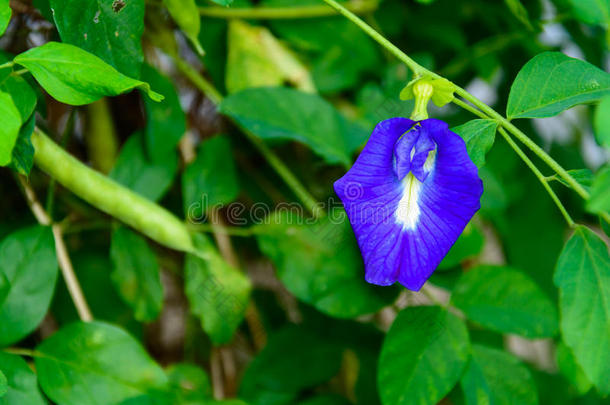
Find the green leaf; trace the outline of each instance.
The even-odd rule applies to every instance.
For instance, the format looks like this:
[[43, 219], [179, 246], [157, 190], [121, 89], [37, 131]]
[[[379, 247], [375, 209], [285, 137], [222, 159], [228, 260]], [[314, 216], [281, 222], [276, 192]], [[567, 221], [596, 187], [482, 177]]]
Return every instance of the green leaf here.
[[223, 134], [203, 141], [199, 146], [196, 160], [189, 164], [184, 171], [182, 179], [182, 187], [184, 202], [184, 209], [189, 219], [200, 219], [204, 217], [209, 209], [219, 205], [230, 203], [239, 195], [239, 186], [229, 138]]
[[506, 405], [518, 404], [523, 405], [538, 405], [537, 389], [532, 380], [532, 376], [528, 369], [515, 357], [503, 351], [479, 345], [473, 345], [471, 359], [463, 375], [460, 383], [464, 393], [465, 405], [476, 405], [483, 404]]
[[0, 348], [18, 341], [34, 330], [42, 320], [47, 311], [52, 297], [57, 276], [57, 264], [54, 241], [51, 229], [47, 227], [35, 226], [17, 231], [5, 238], [0, 245], [0, 272], [8, 284], [4, 294], [0, 293]]
[[146, 352], [139, 342], [122, 329], [107, 323], [96, 321], [87, 323], [77, 322], [63, 328], [41, 343], [36, 350], [41, 354], [34, 359], [40, 384], [47, 396], [52, 400], [63, 405], [85, 405], [116, 404], [131, 398], [145, 394], [152, 390], [166, 387], [167, 379], [163, 371]]
[[232, 4], [234, 0], [210, 0], [215, 3], [223, 6], [227, 6], [227, 7], [231, 5]]
[[183, 405], [204, 403], [212, 397], [212, 388], [207, 374], [200, 368], [194, 365], [185, 363], [171, 365], [166, 371], [171, 389], [175, 392], [176, 398], [176, 405]]
[[610, 3], [606, 0], [569, 0], [575, 17], [582, 22], [587, 24], [608, 26], [610, 22]]
[[482, 119], [475, 119], [450, 130], [461, 136], [465, 141], [468, 154], [475, 165], [480, 168], [485, 164], [485, 156], [489, 151], [493, 145], [495, 140], [495, 135], [498, 125], [495, 121]]
[[74, 105], [82, 105], [91, 103], [105, 96], [114, 96], [138, 88], [142, 89], [152, 100], [161, 101], [164, 97], [151, 90], [149, 84], [129, 77], [125, 76], [96, 56], [72, 45], [54, 42], [50, 42], [44, 45], [33, 48], [15, 57], [14, 61], [28, 69], [44, 89], [53, 97], [63, 103]]
[[559, 303], [561, 315], [561, 329], [563, 340], [573, 353], [588, 379], [594, 384], [602, 395], [610, 394], [610, 335], [610, 258], [607, 245], [594, 232], [583, 226], [577, 226], [572, 237], [568, 240], [559, 258], [554, 278], [555, 285], [559, 288]]
[[393, 301], [396, 296], [397, 290], [393, 288], [373, 286], [365, 282], [363, 264], [351, 227], [344, 211], [338, 209], [330, 213], [328, 217], [314, 222], [296, 214], [293, 207], [286, 207], [271, 214], [257, 230], [257, 241], [262, 252], [271, 259], [276, 268], [278, 276], [289, 291], [302, 301], [314, 306], [323, 313], [340, 318], [352, 318], [357, 316], [376, 312]]
[[298, 326], [288, 326], [269, 336], [267, 344], [246, 369], [240, 388], [240, 396], [252, 405], [265, 405], [289, 403], [294, 403], [290, 399], [295, 397], [302, 390], [313, 387], [329, 380], [338, 373], [341, 365], [342, 349], [336, 346], [309, 330]]
[[194, 241], [198, 254], [187, 254], [185, 265], [185, 292], [190, 304], [191, 312], [201, 319], [203, 329], [208, 333], [213, 343], [217, 345], [229, 342], [242, 320], [249, 301], [249, 295], [251, 287], [249, 279], [222, 258], [205, 235], [198, 234], [194, 236]]
[[4, 397], [6, 394], [8, 390], [8, 385], [6, 377], [0, 368], [0, 398]]
[[35, 117], [33, 114], [20, 129], [12, 154], [12, 160], [10, 166], [12, 169], [23, 175], [28, 176], [33, 165], [33, 159], [35, 151], [31, 141], [31, 136], [35, 127]]
[[163, 305], [163, 288], [161, 283], [159, 266], [155, 255], [144, 238], [125, 227], [119, 227], [113, 231], [110, 252], [113, 264], [111, 278], [117, 290], [123, 299], [134, 311], [134, 315], [137, 320], [144, 322], [152, 321], [158, 317]]
[[280, 139], [298, 141], [307, 145], [329, 163], [341, 163], [347, 166], [351, 165], [351, 154], [367, 139], [368, 135], [364, 129], [346, 120], [339, 113], [332, 105], [317, 95], [309, 94], [286, 88], [251, 88], [233, 94], [224, 99], [220, 106], [220, 111], [231, 117], [240, 125], [265, 140]]
[[12, 15], [12, 11], [10, 7], [9, 0], [0, 0], [0, 36], [2, 36], [7, 28], [10, 21]]
[[141, 132], [137, 132], [130, 137], [124, 144], [113, 168], [109, 176], [118, 182], [126, 186], [145, 197], [153, 201], [159, 200], [167, 191], [173, 182], [174, 177], [178, 168], [178, 157], [175, 151], [168, 153], [165, 160], [155, 163], [151, 162], [144, 152], [144, 140]]
[[610, 75], [587, 62], [569, 57], [561, 53], [555, 52], [545, 52], [534, 57], [521, 69], [512, 85], [508, 100], [507, 115], [508, 119], [523, 118], [541, 118], [554, 116], [567, 109], [579, 104], [596, 102], [610, 93]]
[[176, 91], [171, 81], [154, 68], [148, 65], [144, 65], [142, 72], [142, 79], [147, 82], [166, 97], [160, 104], [148, 98], [144, 98], [144, 105], [146, 114], [147, 124], [145, 130], [145, 142], [147, 154], [153, 163], [163, 163], [168, 161], [168, 155], [175, 155], [177, 145], [186, 131], [186, 117], [181, 105]]
[[316, 90], [308, 71], [295, 56], [264, 27], [250, 25], [240, 20], [233, 20], [229, 23], [228, 40], [228, 58], [226, 72], [226, 88], [230, 94], [250, 87], [279, 86], [286, 82], [292, 83], [300, 90], [311, 92]]
[[602, 99], [600, 103], [597, 107], [595, 112], [594, 121], [594, 126], [596, 138], [599, 144], [607, 148], [610, 148], [610, 96], [607, 96]]
[[591, 193], [586, 205], [587, 210], [594, 213], [610, 212], [610, 164], [601, 169], [596, 175], [591, 188]]
[[0, 405], [47, 405], [38, 387], [36, 375], [22, 358], [18, 356], [0, 352], [0, 375], [4, 373], [5, 379], [5, 394], [1, 393], [2, 389], [0, 386]]
[[[568, 170], [568, 173], [582, 186], [589, 192], [591, 186], [593, 182], [593, 173], [588, 169], [576, 169], [572, 170]], [[571, 188], [571, 186], [562, 177], [556, 174], [549, 179], [558, 181], [565, 186]]]
[[512, 333], [531, 338], [552, 337], [558, 332], [558, 317], [554, 305], [536, 284], [524, 273], [510, 267], [490, 266], [480, 266], [463, 274], [456, 285], [452, 295], [452, 301], [454, 305], [463, 311], [467, 318], [497, 332], [506, 333]]
[[198, 39], [198, 37], [200, 30], [200, 17], [198, 8], [196, 4], [195, 0], [162, 0], [174, 20], [187, 37], [191, 42], [199, 54], [202, 55], [204, 51]]
[[115, 1], [101, 0], [51, 0], [50, 4], [53, 11], [53, 16], [62, 41], [79, 47], [97, 56], [125, 75], [135, 78], [139, 78], [143, 57], [141, 39], [144, 29], [144, 14], [145, 4], [144, 0]]
[[471, 222], [470, 222], [459, 237], [448, 253], [439, 265], [437, 269], [448, 269], [458, 265], [465, 260], [474, 257], [480, 253], [484, 244], [484, 236], [481, 230]]
[[533, 31], [535, 30], [530, 21], [528, 12], [527, 10], [520, 0], [505, 0], [505, 2], [511, 12], [515, 18], [519, 20], [528, 30]]
[[0, 166], [6, 166], [11, 162], [12, 156], [12, 152], [16, 142], [21, 124], [21, 117], [19, 111], [16, 107], [11, 96], [7, 93], [0, 91], [0, 115], [3, 120], [2, 125], [0, 125]]
[[329, 394], [324, 395], [319, 395], [309, 399], [298, 402], [298, 405], [348, 405], [352, 404], [348, 400], [341, 396], [337, 395]]
[[571, 350], [562, 342], [557, 345], [556, 354], [556, 359], [559, 370], [574, 387], [579, 395], [584, 395], [592, 388], [592, 383], [588, 380], [581, 367], [577, 362]]
[[437, 404], [452, 388], [459, 380], [469, 357], [469, 340], [466, 328], [461, 320], [442, 308], [429, 306], [408, 307], [400, 312], [394, 321], [384, 341], [379, 361], [378, 382], [382, 404], [387, 405]]
[[26, 122], [30, 117], [36, 106], [37, 100], [37, 96], [35, 92], [25, 79], [19, 76], [9, 76], [4, 80], [0, 86], [0, 90], [10, 94], [16, 107], [20, 114], [21, 118], [21, 122]]

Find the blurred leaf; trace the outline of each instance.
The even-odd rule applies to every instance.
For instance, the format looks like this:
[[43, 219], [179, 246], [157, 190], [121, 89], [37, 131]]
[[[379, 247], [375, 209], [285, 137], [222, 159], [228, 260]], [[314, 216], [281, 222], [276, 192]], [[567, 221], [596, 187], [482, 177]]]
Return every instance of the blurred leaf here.
[[[593, 183], [593, 173], [588, 169], [577, 169], [573, 170], [568, 170], [568, 173], [582, 186], [588, 191]], [[556, 180], [565, 186], [571, 188], [571, 186], [559, 175], [556, 174], [551, 177], [551, 180]]]
[[113, 168], [109, 176], [118, 182], [149, 199], [153, 201], [159, 200], [167, 191], [173, 182], [174, 177], [178, 167], [178, 157], [176, 151], [171, 151], [166, 156], [165, 160], [154, 163], [149, 160], [144, 151], [144, 140], [141, 132], [137, 132], [130, 137], [124, 144]]
[[35, 226], [16, 231], [4, 239], [0, 245], [0, 271], [7, 283], [5, 288], [0, 288], [0, 305], [0, 348], [18, 341], [34, 330], [42, 320], [47, 311], [52, 297], [57, 276], [57, 263], [53, 236], [50, 227]]
[[249, 295], [251, 287], [249, 279], [238, 270], [227, 263], [219, 254], [206, 236], [201, 234], [195, 234], [194, 241], [198, 254], [188, 254], [185, 263], [185, 292], [190, 304], [191, 312], [200, 318], [203, 328], [214, 344], [219, 345], [230, 341], [235, 331], [241, 322], [249, 302]]
[[471, 359], [460, 383], [463, 391], [466, 405], [478, 405], [483, 404], [506, 405], [518, 404], [523, 405], [534, 405], [538, 404], [537, 392], [529, 370], [520, 361], [510, 354], [503, 351], [480, 345], [473, 345]]
[[223, 6], [227, 6], [227, 7], [231, 5], [232, 4], [234, 0], [210, 0], [213, 2]]
[[185, 168], [182, 178], [182, 185], [184, 204], [184, 210], [188, 218], [195, 219], [200, 219], [204, 217], [209, 209], [219, 205], [227, 204], [237, 198], [240, 189], [238, 181], [229, 138], [224, 135], [219, 135], [202, 142], [198, 149], [197, 158]]
[[26, 123], [21, 126], [12, 154], [12, 160], [10, 166], [12, 169], [23, 175], [28, 176], [33, 165], [33, 159], [35, 150], [31, 142], [31, 136], [35, 127], [35, 117], [33, 114]]
[[376, 312], [393, 301], [397, 293], [397, 289], [370, 285], [364, 281], [364, 272], [362, 260], [356, 241], [344, 211], [337, 209], [331, 212], [328, 217], [315, 221], [306, 219], [294, 212], [295, 206], [273, 212], [258, 228], [257, 239], [261, 251], [273, 261], [280, 279], [289, 291], [302, 301], [314, 306], [323, 313], [340, 318], [352, 318], [357, 316]]
[[9, 76], [4, 80], [0, 86], [0, 89], [5, 92], [10, 94], [16, 107], [20, 114], [22, 122], [26, 122], [34, 110], [37, 102], [37, 95], [25, 79], [19, 76]]
[[138, 88], [147, 93], [150, 98], [156, 101], [161, 101], [164, 97], [151, 90], [149, 84], [123, 75], [99, 58], [75, 46], [67, 44], [54, 42], [48, 42], [47, 44], [33, 48], [15, 57], [14, 61], [28, 69], [44, 89], [54, 98], [63, 103], [74, 105], [80, 105], [92, 103], [104, 96], [114, 96]]
[[591, 193], [586, 205], [587, 210], [594, 213], [610, 212], [610, 164], [599, 170], [594, 179], [591, 189]]
[[476, 119], [459, 126], [451, 129], [451, 130], [459, 135], [464, 139], [469, 156], [475, 165], [480, 168], [485, 164], [485, 156], [489, 151], [493, 145], [498, 124], [493, 120]]
[[385, 339], [379, 360], [378, 381], [381, 399], [384, 405], [437, 404], [454, 386], [458, 382], [467, 363], [469, 352], [468, 332], [462, 321], [444, 309], [430, 306], [406, 307], [399, 313]]
[[143, 58], [141, 39], [144, 28], [144, 0], [115, 1], [95, 0], [51, 0], [50, 4], [55, 22], [62, 41], [79, 47], [97, 56], [122, 73], [133, 78], [139, 78]]
[[55, 402], [65, 405], [84, 405], [115, 404], [146, 393], [151, 390], [166, 387], [167, 378], [162, 370], [146, 352], [139, 342], [122, 329], [104, 322], [95, 321], [86, 323], [77, 322], [61, 329], [36, 347], [41, 356], [34, 358], [40, 384], [45, 394]]
[[302, 142], [309, 146], [329, 163], [341, 163], [347, 166], [351, 164], [351, 154], [368, 138], [368, 133], [361, 127], [348, 121], [329, 103], [317, 95], [309, 94], [286, 88], [257, 88], [247, 89], [231, 95], [224, 99], [220, 106], [220, 111], [229, 116], [246, 129], [263, 139], [286, 139]]
[[12, 15], [12, 11], [10, 7], [9, 0], [0, 0], [0, 36], [2, 36], [7, 28], [10, 21]]
[[206, 403], [212, 396], [212, 388], [208, 377], [205, 371], [195, 365], [184, 363], [179, 363], [173, 365], [166, 370], [170, 386], [176, 392], [176, 401], [175, 405], [182, 405]]
[[345, 398], [338, 395], [327, 394], [325, 395], [319, 395], [312, 398], [298, 402], [297, 405], [350, 405], [351, 403]]
[[187, 37], [200, 55], [204, 53], [202, 46], [199, 42], [198, 37], [200, 30], [200, 20], [201, 18], [195, 0], [162, 0], [174, 20]]
[[518, 334], [529, 338], [552, 337], [558, 332], [558, 318], [556, 310], [553, 304], [533, 281], [525, 274], [513, 268], [496, 266], [481, 266], [464, 273], [453, 290], [452, 301], [455, 306], [463, 311], [467, 318], [497, 332]]
[[149, 65], [145, 64], [142, 70], [142, 79], [147, 82], [161, 93], [165, 98], [162, 102], [158, 103], [148, 98], [144, 97], [144, 104], [147, 122], [145, 129], [145, 143], [147, 155], [152, 162], [157, 164], [167, 162], [170, 155], [176, 155], [176, 147], [182, 137], [186, 131], [186, 117], [181, 105], [176, 91], [171, 81], [154, 68]]
[[583, 226], [577, 226], [572, 237], [567, 242], [558, 260], [554, 281], [560, 292], [561, 328], [563, 340], [573, 353], [588, 379], [594, 384], [602, 395], [610, 394], [610, 336], [610, 258], [606, 244], [594, 232]]
[[610, 96], [607, 96], [602, 99], [600, 103], [597, 107], [595, 112], [594, 121], [594, 126], [596, 138], [599, 144], [607, 148], [610, 148]]
[[3, 121], [0, 127], [0, 166], [6, 166], [11, 162], [12, 156], [12, 152], [16, 142], [21, 124], [21, 117], [19, 111], [16, 107], [11, 96], [7, 93], [0, 91], [0, 115]]
[[592, 383], [588, 380], [581, 367], [577, 362], [571, 350], [562, 342], [557, 345], [556, 352], [556, 360], [560, 371], [575, 388], [578, 394], [582, 395], [588, 392], [592, 388]]
[[484, 236], [481, 230], [477, 226], [470, 222], [459, 237], [448, 253], [439, 265], [437, 269], [448, 269], [458, 265], [465, 260], [473, 257], [479, 254], [483, 248], [484, 240]]
[[511, 12], [514, 16], [516, 18], [530, 31], [534, 31], [534, 27], [532, 25], [530, 21], [528, 12], [520, 0], [504, 0]]
[[575, 17], [582, 22], [587, 24], [607, 26], [610, 22], [610, 3], [606, 0], [568, 0], [572, 7]]
[[230, 94], [250, 87], [279, 86], [286, 81], [291, 83], [303, 91], [314, 92], [315, 88], [308, 71], [295, 56], [264, 27], [250, 25], [240, 20], [233, 20], [229, 22], [228, 40], [228, 58], [226, 70], [226, 88]]
[[38, 387], [37, 381], [37, 377], [25, 361], [20, 356], [0, 352], [0, 374], [4, 373], [5, 377], [5, 386], [4, 395], [0, 386], [0, 405], [47, 405]]
[[117, 290], [123, 299], [134, 311], [135, 318], [142, 322], [148, 322], [156, 319], [161, 311], [163, 303], [163, 287], [161, 283], [159, 266], [155, 255], [144, 238], [125, 227], [119, 227], [113, 231], [110, 254], [113, 262], [113, 267], [111, 275], [112, 280]]
[[300, 326], [288, 326], [269, 336], [267, 344], [249, 365], [243, 377], [240, 389], [240, 397], [244, 398], [251, 405], [293, 404], [292, 398], [305, 389], [310, 388], [327, 381], [339, 373], [342, 351], [327, 340], [320, 337], [311, 331]]
[[508, 100], [507, 115], [508, 119], [523, 118], [541, 118], [553, 116], [576, 105], [598, 101], [610, 92], [610, 75], [587, 62], [569, 57], [561, 53], [555, 52], [544, 52], [534, 57], [521, 69], [512, 85]]
[[[0, 398], [4, 397], [6, 394], [8, 390], [7, 380], [5, 375], [4, 374], [0, 368]], [[0, 355], [1, 357], [1, 353]]]

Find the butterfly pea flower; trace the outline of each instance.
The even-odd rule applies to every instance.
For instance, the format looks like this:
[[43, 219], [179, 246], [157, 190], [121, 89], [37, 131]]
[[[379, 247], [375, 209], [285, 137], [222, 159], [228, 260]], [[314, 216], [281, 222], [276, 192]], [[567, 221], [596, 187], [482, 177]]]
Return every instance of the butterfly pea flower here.
[[444, 258], [467, 224], [479, 208], [483, 187], [475, 166], [468, 155], [465, 144], [460, 136], [450, 131], [446, 123], [436, 119], [413, 120], [405, 118], [392, 118], [381, 122], [376, 126], [369, 140], [353, 166], [345, 175], [334, 183], [335, 191], [342, 201], [355, 234], [364, 260], [366, 282], [384, 286], [398, 282], [410, 290], [418, 291]]

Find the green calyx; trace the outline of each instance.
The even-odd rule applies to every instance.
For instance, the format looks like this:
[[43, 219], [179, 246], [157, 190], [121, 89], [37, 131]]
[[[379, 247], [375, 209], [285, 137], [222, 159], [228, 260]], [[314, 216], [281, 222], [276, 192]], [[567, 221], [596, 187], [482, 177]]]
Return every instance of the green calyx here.
[[410, 118], [414, 120], [422, 120], [428, 118], [427, 109], [428, 102], [431, 100], [436, 106], [441, 107], [451, 102], [454, 98], [454, 91], [458, 87], [447, 79], [441, 78], [419, 77], [409, 82], [405, 88], [401, 92], [399, 98], [403, 100], [415, 99], [415, 106]]

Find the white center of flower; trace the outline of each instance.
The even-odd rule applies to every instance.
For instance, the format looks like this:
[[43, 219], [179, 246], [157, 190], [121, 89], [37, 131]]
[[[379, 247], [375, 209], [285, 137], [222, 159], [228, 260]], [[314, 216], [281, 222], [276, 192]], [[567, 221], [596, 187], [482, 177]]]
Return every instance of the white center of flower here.
[[[411, 230], [415, 229], [418, 223], [420, 212], [420, 208], [418, 202], [423, 183], [416, 178], [410, 171], [402, 181], [403, 190], [402, 195], [395, 212], [396, 222], [403, 225], [403, 228]], [[436, 150], [434, 150], [429, 153], [424, 165], [424, 171], [428, 172], [431, 171], [434, 166], [436, 155]]]

